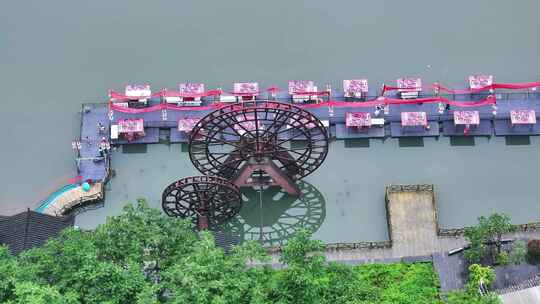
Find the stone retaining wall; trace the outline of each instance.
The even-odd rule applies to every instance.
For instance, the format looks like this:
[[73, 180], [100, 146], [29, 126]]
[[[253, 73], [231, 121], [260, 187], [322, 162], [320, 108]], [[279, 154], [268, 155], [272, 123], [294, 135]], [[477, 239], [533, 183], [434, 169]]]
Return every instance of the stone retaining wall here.
[[[451, 229], [439, 228], [438, 231], [438, 235], [441, 237], [459, 237], [463, 236], [466, 228], [455, 228]], [[516, 232], [524, 232], [531, 231], [540, 230], [540, 222], [533, 222], [533, 223], [514, 225], [515, 229], [516, 227]]]
[[[324, 249], [329, 252], [343, 250], [366, 249], [386, 249], [392, 247], [392, 241], [387, 241], [371, 242], [367, 241], [365, 242], [343, 243], [332, 243], [324, 244]], [[282, 246], [274, 246], [266, 248], [267, 252], [271, 254], [278, 253], [282, 253]]]

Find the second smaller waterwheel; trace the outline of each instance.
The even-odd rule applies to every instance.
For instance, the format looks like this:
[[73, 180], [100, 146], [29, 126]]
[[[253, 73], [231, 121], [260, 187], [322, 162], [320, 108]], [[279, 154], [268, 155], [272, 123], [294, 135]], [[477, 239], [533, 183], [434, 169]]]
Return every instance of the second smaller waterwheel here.
[[169, 185], [164, 191], [162, 195], [162, 207], [166, 215], [192, 219], [196, 226], [201, 230], [216, 226], [221, 224], [233, 217], [239, 212], [242, 203], [241, 199], [241, 195], [238, 187], [225, 179], [215, 176], [194, 176], [181, 179]]

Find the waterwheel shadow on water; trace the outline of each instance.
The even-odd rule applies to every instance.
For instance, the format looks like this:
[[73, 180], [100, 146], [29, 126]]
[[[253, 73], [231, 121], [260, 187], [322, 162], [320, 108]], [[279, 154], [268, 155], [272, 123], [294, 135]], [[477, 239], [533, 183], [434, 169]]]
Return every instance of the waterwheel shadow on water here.
[[326, 218], [326, 203], [323, 195], [313, 185], [301, 180], [297, 185], [302, 193], [301, 197], [288, 194], [278, 187], [268, 187], [260, 191], [256, 189], [242, 189], [242, 196], [243, 206], [238, 215], [215, 230], [219, 233], [226, 235], [230, 240], [247, 241], [257, 241], [266, 247], [284, 244], [300, 230], [304, 229], [312, 233], [317, 232]]

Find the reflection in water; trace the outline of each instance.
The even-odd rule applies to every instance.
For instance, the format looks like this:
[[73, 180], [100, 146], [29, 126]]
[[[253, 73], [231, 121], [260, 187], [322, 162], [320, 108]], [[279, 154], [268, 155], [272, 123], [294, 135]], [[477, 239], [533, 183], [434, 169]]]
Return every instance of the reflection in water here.
[[325, 219], [326, 213], [325, 200], [322, 194], [312, 185], [301, 180], [298, 185], [302, 193], [301, 197], [297, 197], [291, 196], [282, 191], [280, 187], [269, 187], [261, 191], [254, 189], [242, 189], [242, 197], [244, 204], [239, 214], [223, 227], [222, 231], [241, 241], [250, 240], [256, 240], [261, 242], [265, 246], [282, 245], [300, 229], [306, 229], [314, 233], [319, 229]]

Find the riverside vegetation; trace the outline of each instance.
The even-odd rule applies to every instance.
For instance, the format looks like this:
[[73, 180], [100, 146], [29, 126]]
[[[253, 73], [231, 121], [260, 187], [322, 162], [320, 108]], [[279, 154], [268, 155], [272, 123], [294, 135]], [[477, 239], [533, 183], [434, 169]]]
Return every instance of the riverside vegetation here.
[[[263, 264], [270, 259], [260, 244], [248, 242], [234, 248], [227, 254], [215, 244], [211, 234], [206, 232], [196, 233], [188, 221], [164, 216], [159, 210], [149, 208], [143, 200], [136, 205], [128, 205], [121, 215], [108, 218], [107, 222], [91, 232], [68, 228], [57, 238], [49, 240], [44, 246], [26, 251], [16, 257], [10, 255], [6, 247], [0, 247], [0, 303], [56, 304], [61, 303], [233, 303], [343, 303], [356, 304], [379, 303], [443, 303], [440, 296], [438, 278], [431, 263], [419, 263], [369, 264], [353, 266], [327, 262], [322, 254], [322, 242], [310, 239], [310, 234], [303, 230], [284, 246], [280, 261], [287, 266], [279, 271]], [[449, 303], [497, 303], [495, 297], [479, 297], [473, 286], [469, 291], [452, 293], [448, 298]], [[263, 262], [260, 266], [252, 266], [254, 261]]]

